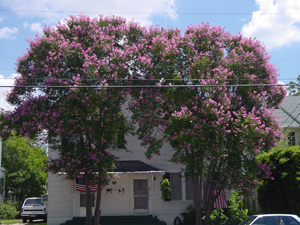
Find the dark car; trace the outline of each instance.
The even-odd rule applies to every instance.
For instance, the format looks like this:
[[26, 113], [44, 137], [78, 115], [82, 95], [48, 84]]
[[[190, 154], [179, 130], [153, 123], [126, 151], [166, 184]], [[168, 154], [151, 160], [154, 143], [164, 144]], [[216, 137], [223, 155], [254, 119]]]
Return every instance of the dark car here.
[[263, 214], [259, 215], [254, 215], [249, 217], [245, 220], [238, 225], [300, 225], [300, 219], [297, 215], [289, 214]]

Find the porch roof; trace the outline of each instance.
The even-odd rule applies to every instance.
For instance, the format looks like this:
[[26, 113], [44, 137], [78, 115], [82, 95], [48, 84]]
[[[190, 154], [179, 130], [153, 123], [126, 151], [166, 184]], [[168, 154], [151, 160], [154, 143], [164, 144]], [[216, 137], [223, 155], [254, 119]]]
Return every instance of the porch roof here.
[[113, 171], [113, 173], [162, 173], [166, 172], [162, 170], [147, 164], [141, 161], [137, 160], [128, 160], [124, 161], [117, 161], [116, 163], [116, 167]]

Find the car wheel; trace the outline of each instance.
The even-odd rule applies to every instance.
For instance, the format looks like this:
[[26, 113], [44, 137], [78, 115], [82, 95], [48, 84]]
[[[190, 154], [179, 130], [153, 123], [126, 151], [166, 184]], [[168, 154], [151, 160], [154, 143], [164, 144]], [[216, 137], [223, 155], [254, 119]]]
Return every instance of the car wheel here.
[[30, 219], [30, 222], [34, 221], [32, 220], [34, 219]]
[[23, 218], [23, 223], [26, 223], [27, 221], [27, 219], [25, 218]]
[[44, 222], [47, 222], [47, 218], [46, 219], [45, 217]]

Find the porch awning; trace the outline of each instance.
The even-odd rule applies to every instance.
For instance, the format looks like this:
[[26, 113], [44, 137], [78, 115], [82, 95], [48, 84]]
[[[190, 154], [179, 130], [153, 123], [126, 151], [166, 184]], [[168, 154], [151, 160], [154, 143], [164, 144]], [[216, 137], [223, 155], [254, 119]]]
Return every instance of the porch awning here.
[[[117, 161], [116, 164], [116, 168], [114, 169], [110, 172], [108, 172], [108, 174], [125, 173], [165, 173], [165, 171], [152, 166], [145, 163], [141, 161], [137, 160], [128, 160], [126, 161]], [[66, 174], [65, 172], [58, 172], [57, 174], [61, 175]], [[95, 172], [96, 174], [98, 173], [96, 172]]]
[[147, 164], [141, 161], [137, 160], [129, 160], [125, 161], [117, 161], [116, 163], [116, 167], [113, 171], [112, 173], [162, 173], [166, 172], [162, 170]]

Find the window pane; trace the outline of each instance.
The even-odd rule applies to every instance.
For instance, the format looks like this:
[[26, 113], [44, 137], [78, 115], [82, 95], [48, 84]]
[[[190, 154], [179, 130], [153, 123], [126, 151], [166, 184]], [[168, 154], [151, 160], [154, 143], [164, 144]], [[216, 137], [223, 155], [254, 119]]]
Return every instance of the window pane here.
[[134, 193], [137, 194], [147, 194], [148, 192], [147, 184], [147, 180], [134, 180]]
[[186, 179], [185, 186], [186, 184], [186, 200], [192, 200], [192, 194], [191, 183], [189, 179]]
[[295, 220], [294, 218], [287, 216], [283, 216], [278, 218], [278, 222], [280, 222], [282, 220], [284, 224], [290, 225], [291, 224], [295, 225], [299, 225], [300, 223]]
[[171, 182], [170, 180], [171, 190], [171, 200], [182, 200], [182, 188], [180, 176], [180, 173], [172, 173], [170, 174]]
[[290, 146], [294, 146], [296, 144], [295, 133], [296, 132], [289, 132], [288, 135], [288, 145]]

